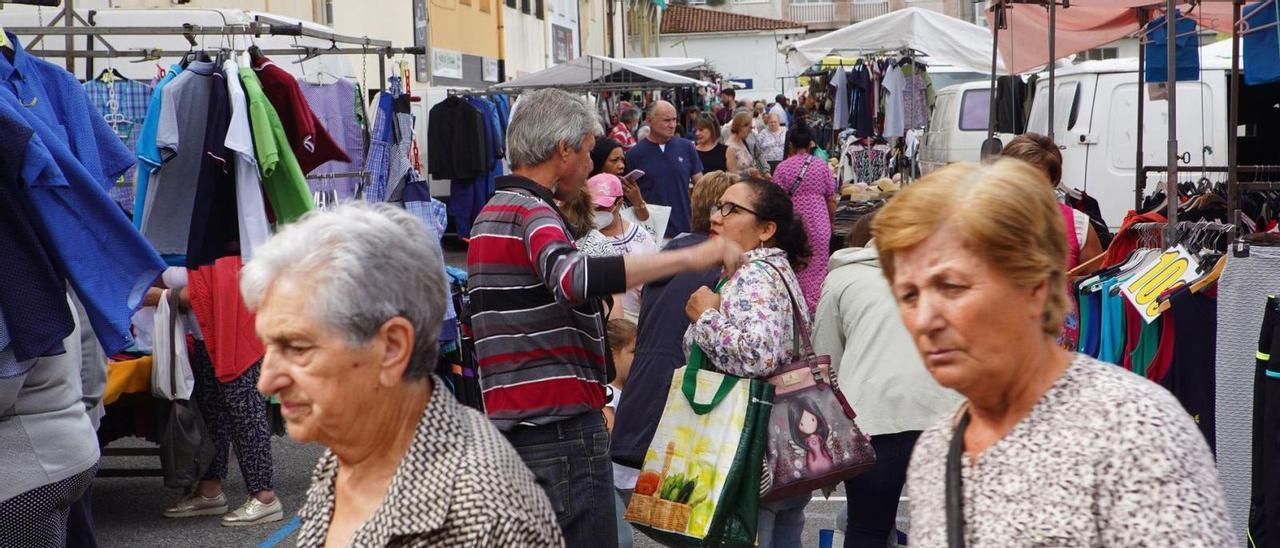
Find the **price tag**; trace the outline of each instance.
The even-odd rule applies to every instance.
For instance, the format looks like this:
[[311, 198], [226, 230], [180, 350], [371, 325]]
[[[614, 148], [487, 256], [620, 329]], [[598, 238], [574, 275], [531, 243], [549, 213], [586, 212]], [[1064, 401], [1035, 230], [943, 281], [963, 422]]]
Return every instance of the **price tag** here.
[[1159, 316], [1159, 303], [1156, 298], [1169, 289], [1187, 284], [1198, 278], [1198, 261], [1182, 246], [1180, 245], [1163, 253], [1151, 266], [1136, 274], [1122, 286], [1122, 293], [1149, 324]]

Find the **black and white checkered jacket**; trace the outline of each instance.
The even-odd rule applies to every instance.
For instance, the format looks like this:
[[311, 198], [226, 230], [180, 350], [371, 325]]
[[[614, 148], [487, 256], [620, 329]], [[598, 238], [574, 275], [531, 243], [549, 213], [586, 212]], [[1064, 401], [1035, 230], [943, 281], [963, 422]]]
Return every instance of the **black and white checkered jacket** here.
[[[560, 547], [564, 542], [549, 501], [514, 449], [486, 417], [457, 403], [438, 378], [433, 377], [434, 389], [410, 447], [397, 470], [384, 499], [371, 518], [354, 533], [349, 544], [354, 547]], [[318, 462], [305, 504], [299, 513], [302, 523], [296, 546], [307, 548], [324, 546], [334, 507], [338, 458], [328, 450]]]

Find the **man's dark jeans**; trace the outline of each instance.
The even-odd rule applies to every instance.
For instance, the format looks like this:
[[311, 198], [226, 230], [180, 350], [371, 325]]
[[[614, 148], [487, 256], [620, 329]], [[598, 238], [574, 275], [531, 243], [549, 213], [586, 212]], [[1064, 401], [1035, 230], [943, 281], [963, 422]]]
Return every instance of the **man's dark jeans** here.
[[596, 547], [617, 544], [612, 466], [609, 456], [609, 436], [601, 412], [595, 411], [549, 425], [517, 428], [504, 434], [532, 471], [551, 502], [568, 547]]

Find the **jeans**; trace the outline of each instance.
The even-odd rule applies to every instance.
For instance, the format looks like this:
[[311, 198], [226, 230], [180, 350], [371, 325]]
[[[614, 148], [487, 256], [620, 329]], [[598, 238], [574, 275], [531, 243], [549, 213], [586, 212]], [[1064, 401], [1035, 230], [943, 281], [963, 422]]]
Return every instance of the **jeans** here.
[[760, 504], [758, 527], [759, 548], [801, 548], [805, 521], [805, 509], [812, 496], [811, 492], [791, 498]]
[[876, 455], [876, 464], [869, 470], [845, 482], [845, 489], [848, 496], [848, 524], [844, 539], [844, 548], [884, 548], [894, 531], [898, 505], [912, 451], [921, 431], [908, 431], [897, 433], [872, 436], [871, 442]]
[[612, 475], [612, 464], [608, 454], [609, 438], [602, 413], [595, 411], [548, 425], [527, 427], [519, 426], [504, 434], [531, 470], [549, 498], [568, 547], [617, 546], [616, 503]]
[[618, 548], [632, 548], [634, 541], [634, 530], [624, 518], [625, 512], [631, 496], [632, 490], [623, 490], [619, 489], [614, 492], [616, 502], [615, 519], [618, 529]]

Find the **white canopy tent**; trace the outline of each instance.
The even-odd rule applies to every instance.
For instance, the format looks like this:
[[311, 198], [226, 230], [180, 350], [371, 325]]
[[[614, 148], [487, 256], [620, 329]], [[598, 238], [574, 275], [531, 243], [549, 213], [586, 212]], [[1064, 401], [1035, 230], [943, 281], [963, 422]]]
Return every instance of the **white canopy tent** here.
[[671, 57], [631, 57], [621, 59], [621, 61], [656, 69], [667, 71], [683, 71], [696, 69], [706, 65], [705, 59], [699, 58]]
[[624, 90], [655, 89], [696, 86], [709, 86], [713, 83], [686, 77], [662, 70], [626, 61], [598, 55], [586, 55], [576, 59], [494, 86], [498, 90], [514, 90], [549, 87], [576, 90]]
[[[992, 58], [992, 38], [990, 30], [928, 9], [909, 7], [857, 23], [816, 38], [796, 42], [785, 47], [784, 52], [798, 56], [807, 64], [812, 64], [831, 54], [854, 53], [869, 53], [880, 50], [912, 49], [927, 56], [926, 63], [962, 67], [986, 74], [990, 74]], [[999, 64], [998, 72], [1004, 73], [1003, 64]]]

